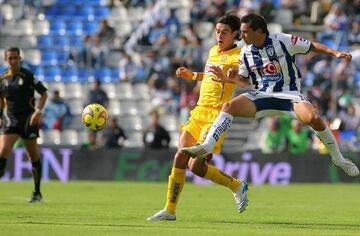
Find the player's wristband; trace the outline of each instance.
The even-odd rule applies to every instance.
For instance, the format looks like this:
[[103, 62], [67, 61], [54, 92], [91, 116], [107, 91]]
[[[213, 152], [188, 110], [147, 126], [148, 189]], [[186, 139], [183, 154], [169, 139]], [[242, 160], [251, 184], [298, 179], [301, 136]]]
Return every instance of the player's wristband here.
[[198, 74], [197, 72], [193, 72], [192, 79], [193, 80], [197, 80]]

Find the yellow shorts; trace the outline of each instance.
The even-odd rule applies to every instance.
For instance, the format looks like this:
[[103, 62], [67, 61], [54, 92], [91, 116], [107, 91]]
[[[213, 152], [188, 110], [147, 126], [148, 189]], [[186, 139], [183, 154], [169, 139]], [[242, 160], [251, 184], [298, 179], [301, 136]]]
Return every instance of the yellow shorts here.
[[[190, 112], [190, 117], [187, 123], [182, 125], [181, 129], [183, 130], [181, 131], [187, 131], [196, 139], [199, 144], [203, 143], [210, 128], [212, 124], [218, 116], [220, 112], [220, 109], [210, 108], [198, 106]], [[222, 144], [226, 135], [226, 134], [222, 135], [215, 145], [213, 152], [214, 153], [220, 153]]]

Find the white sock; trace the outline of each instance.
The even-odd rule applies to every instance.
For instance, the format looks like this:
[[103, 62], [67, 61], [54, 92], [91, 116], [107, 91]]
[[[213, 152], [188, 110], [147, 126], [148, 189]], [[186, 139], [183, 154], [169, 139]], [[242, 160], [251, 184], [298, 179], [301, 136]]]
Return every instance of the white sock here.
[[339, 147], [333, 134], [329, 128], [327, 126], [326, 129], [322, 131], [316, 131], [314, 130], [316, 134], [320, 139], [323, 143], [329, 152], [334, 162], [343, 162], [344, 160], [344, 158], [341, 153], [339, 149]]
[[223, 133], [225, 133], [228, 128], [230, 128], [232, 121], [234, 117], [228, 113], [224, 112], [221, 111], [219, 115], [215, 121], [214, 122], [209, 131], [203, 144], [207, 145], [211, 150], [208, 151], [212, 151], [216, 143], [220, 138]]

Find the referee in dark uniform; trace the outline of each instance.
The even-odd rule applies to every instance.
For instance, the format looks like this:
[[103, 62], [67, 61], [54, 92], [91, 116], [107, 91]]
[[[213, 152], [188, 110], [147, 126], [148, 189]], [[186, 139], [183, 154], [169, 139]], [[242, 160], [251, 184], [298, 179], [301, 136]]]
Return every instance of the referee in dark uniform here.
[[[27, 152], [27, 156], [32, 160], [32, 171], [34, 183], [34, 190], [31, 198], [29, 202], [42, 202], [42, 196], [40, 190], [41, 175], [42, 169], [40, 159], [40, 154], [38, 150], [37, 139], [39, 136], [38, 122], [47, 98], [47, 90], [42, 83], [35, 78], [32, 72], [20, 66], [21, 60], [19, 47], [12, 47], [5, 50], [5, 60], [8, 65], [8, 70], [0, 76], [0, 123], [1, 127], [0, 142], [0, 177], [4, 176], [7, 158], [10, 156], [14, 144], [19, 137], [24, 140]], [[41, 96], [36, 107], [35, 102], [34, 91], [37, 91]]]

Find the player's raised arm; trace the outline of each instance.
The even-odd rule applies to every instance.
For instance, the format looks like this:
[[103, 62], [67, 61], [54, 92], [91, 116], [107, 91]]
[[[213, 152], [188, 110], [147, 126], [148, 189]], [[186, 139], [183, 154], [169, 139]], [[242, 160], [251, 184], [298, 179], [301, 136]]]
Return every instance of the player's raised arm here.
[[191, 80], [202, 80], [203, 78], [203, 73], [197, 72], [193, 72], [187, 68], [185, 67], [179, 67], [176, 71], [176, 76], [179, 77]]
[[312, 42], [311, 47], [311, 51], [315, 52], [316, 53], [329, 55], [334, 56], [341, 59], [343, 58], [349, 61], [352, 59], [352, 55], [351, 54], [347, 52], [343, 52], [335, 50], [330, 48], [325, 45], [321, 44], [317, 42]]

